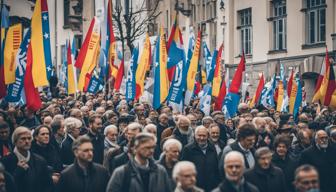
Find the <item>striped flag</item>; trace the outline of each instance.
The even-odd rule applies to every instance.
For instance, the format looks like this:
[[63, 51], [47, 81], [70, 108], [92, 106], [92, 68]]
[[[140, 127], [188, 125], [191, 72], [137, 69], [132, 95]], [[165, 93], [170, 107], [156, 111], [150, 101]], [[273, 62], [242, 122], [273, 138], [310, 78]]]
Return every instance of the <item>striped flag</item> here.
[[263, 73], [261, 73], [261, 74], [257, 88], [255, 93], [249, 105], [251, 109], [252, 108], [255, 107], [259, 102], [261, 94], [265, 84], [265, 82]]
[[211, 105], [211, 101], [212, 89], [211, 84], [206, 84], [203, 89], [203, 93], [200, 98], [200, 110], [206, 115], [204, 116], [208, 116], [210, 115]]
[[153, 105], [154, 109], [158, 109], [160, 106], [166, 99], [168, 95], [169, 86], [169, 82], [167, 68], [167, 51], [166, 46], [165, 35], [162, 27], [161, 27], [159, 35], [159, 41], [156, 42], [156, 51], [154, 59], [155, 64], [154, 65], [154, 92]]
[[6, 96], [7, 93], [6, 92], [5, 76], [4, 69], [4, 54], [5, 40], [6, 28], [10, 27], [9, 26], [9, 14], [7, 9], [5, 5], [4, 4], [1, 8], [1, 29], [0, 48], [0, 52], [1, 56], [0, 65], [0, 99]]
[[122, 57], [121, 62], [121, 63], [118, 69], [114, 84], [114, 88], [116, 91], [120, 91], [119, 90], [121, 86], [124, 74], [124, 60]]
[[168, 73], [168, 77], [170, 82], [173, 80], [174, 74], [176, 67], [176, 66], [180, 60], [181, 54], [181, 49], [183, 49], [183, 41], [181, 32], [178, 25], [178, 12], [176, 12], [174, 24], [173, 24], [170, 35], [168, 39], [167, 46], [168, 58], [167, 65]]
[[50, 41], [49, 18], [47, 0], [36, 0], [36, 2], [31, 22], [31, 37], [32, 59], [33, 63], [32, 64], [32, 74], [35, 87], [45, 86], [49, 85], [48, 80], [51, 76], [52, 72], [52, 65], [51, 54]]
[[97, 18], [95, 17], [94, 17], [91, 22], [90, 27], [87, 34], [84, 42], [77, 58], [75, 66], [76, 66], [81, 69], [81, 70], [78, 82], [78, 90], [81, 91], [85, 91], [84, 87], [85, 85], [86, 79], [90, 80], [90, 76], [97, 63], [97, 58], [99, 50], [100, 28], [99, 22]]
[[136, 97], [134, 97], [138, 100], [143, 93], [144, 91], [144, 87], [146, 74], [149, 68], [149, 67], [151, 60], [151, 47], [150, 40], [148, 34], [146, 34], [146, 37], [142, 52], [137, 69], [136, 68], [136, 73], [135, 77], [136, 81]]
[[16, 67], [15, 58], [20, 46], [22, 39], [22, 26], [21, 24], [17, 24], [12, 26], [8, 29], [5, 42], [6, 46], [4, 49], [4, 66], [5, 84], [11, 84], [15, 82], [15, 71]]
[[223, 47], [223, 43], [219, 48], [217, 56], [215, 59], [216, 63], [214, 73], [214, 77], [212, 81], [212, 95], [217, 98], [220, 92], [221, 85], [222, 79], [220, 68], [221, 68], [221, 62]]
[[218, 52], [217, 50], [214, 50], [213, 57], [212, 57], [208, 47], [206, 43], [207, 42], [203, 42], [202, 44], [203, 50], [203, 58], [205, 61], [206, 78], [207, 82], [212, 82], [212, 81], [214, 74], [215, 67], [216, 63], [216, 60]]
[[[198, 73], [198, 66], [200, 50], [201, 34], [201, 33], [199, 30], [197, 40], [195, 46], [190, 62], [190, 64], [188, 67], [187, 78], [187, 84], [185, 96], [185, 104], [188, 106], [193, 95], [195, 87], [196, 74]], [[188, 65], [188, 63], [186, 64]]]
[[70, 41], [69, 39], [67, 50], [67, 68], [66, 72], [67, 84], [66, 89], [67, 87], [67, 93], [70, 94], [75, 94], [76, 92], [76, 82], [73, 63], [72, 62], [72, 57]]

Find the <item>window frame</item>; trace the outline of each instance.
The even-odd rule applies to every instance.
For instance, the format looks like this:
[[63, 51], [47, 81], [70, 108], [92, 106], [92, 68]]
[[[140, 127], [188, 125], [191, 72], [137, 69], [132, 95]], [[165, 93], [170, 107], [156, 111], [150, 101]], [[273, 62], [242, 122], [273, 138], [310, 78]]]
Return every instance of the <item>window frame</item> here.
[[240, 53], [244, 52], [245, 55], [252, 55], [252, 49], [253, 45], [251, 44], [253, 43], [252, 36], [253, 38], [252, 29], [252, 8], [247, 8], [238, 11], [238, 18], [237, 20], [239, 24], [237, 28], [239, 30], [240, 46]]

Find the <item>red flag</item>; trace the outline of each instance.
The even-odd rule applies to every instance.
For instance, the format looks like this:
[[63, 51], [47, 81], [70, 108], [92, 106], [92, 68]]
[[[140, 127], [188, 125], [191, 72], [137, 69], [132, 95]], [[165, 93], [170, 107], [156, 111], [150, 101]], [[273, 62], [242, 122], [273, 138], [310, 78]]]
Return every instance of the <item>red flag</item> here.
[[218, 97], [216, 98], [214, 110], [222, 110], [222, 108], [225, 96], [226, 96], [226, 83], [224, 78], [222, 81], [222, 83]]
[[42, 102], [41, 102], [39, 93], [37, 88], [35, 88], [32, 76], [32, 52], [31, 45], [30, 43], [27, 52], [27, 59], [26, 70], [24, 80], [24, 88], [26, 99], [27, 108], [33, 111], [36, 111], [40, 109], [42, 105]]
[[124, 60], [123, 58], [119, 67], [117, 75], [115, 80], [114, 87], [114, 88], [117, 92], [120, 88], [124, 74]]
[[265, 82], [263, 74], [262, 74], [260, 78], [256, 92], [252, 101], [254, 102], [252, 103], [251, 101], [251, 105], [255, 106], [256, 105], [259, 103], [260, 97], [265, 84]]
[[232, 80], [229, 90], [230, 93], [234, 93], [238, 94], [242, 81], [243, 77], [243, 73], [245, 70], [245, 59], [244, 52], [241, 57], [241, 59], [236, 71]]
[[90, 40], [94, 25], [95, 21], [94, 18], [91, 22], [90, 26], [87, 33], [84, 41], [81, 48], [81, 52], [80, 50], [77, 58], [77, 59], [75, 63], [75, 67], [79, 69], [81, 69], [85, 59], [85, 55], [86, 55]]
[[291, 75], [288, 82], [287, 87], [287, 94], [290, 99], [290, 97], [292, 88], [293, 80], [294, 76], [293, 78], [294, 74], [294, 72], [292, 69], [291, 74]]
[[4, 73], [4, 65], [0, 65], [0, 99], [6, 96], [7, 94], [6, 88], [7, 89], [5, 84]]
[[[336, 84], [334, 71], [333, 66], [329, 64], [330, 65], [329, 70], [327, 70], [329, 73], [328, 85], [327, 90], [325, 95], [324, 104], [325, 106], [329, 106], [331, 101], [332, 96], [334, 92], [336, 89]], [[329, 58], [327, 53], [327, 56], [326, 56], [328, 60], [327, 62], [329, 62]]]

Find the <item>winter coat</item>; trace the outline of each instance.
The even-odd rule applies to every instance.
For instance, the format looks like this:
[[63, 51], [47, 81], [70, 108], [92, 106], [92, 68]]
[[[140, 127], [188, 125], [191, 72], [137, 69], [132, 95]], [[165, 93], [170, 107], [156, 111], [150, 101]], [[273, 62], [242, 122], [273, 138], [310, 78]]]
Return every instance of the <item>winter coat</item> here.
[[14, 178], [15, 183], [17, 187], [17, 192], [48, 192], [52, 191], [53, 186], [51, 176], [48, 171], [47, 162], [40, 156], [30, 152], [30, 158], [28, 162], [29, 168], [26, 170], [22, 168], [17, 166], [18, 160], [17, 156], [13, 152], [11, 154], [2, 158], [1, 161], [5, 167], [6, 171], [8, 171]]
[[218, 187], [213, 190], [212, 192], [259, 192], [258, 188], [254, 185], [250, 183], [245, 180], [244, 179], [242, 185], [242, 189], [241, 190], [237, 190], [230, 181], [228, 181], [225, 177], [224, 180], [220, 183]]
[[32, 142], [31, 151], [34, 153], [41, 156], [42, 157], [46, 160], [48, 167], [51, 172], [55, 172], [60, 173], [63, 169], [62, 163], [58, 152], [53, 145], [49, 144], [47, 146], [43, 147], [39, 145], [34, 141]]
[[266, 170], [263, 170], [257, 163], [252, 170], [250, 170], [245, 173], [245, 177], [246, 181], [251, 183], [256, 186], [259, 190], [261, 192], [271, 192], [269, 191], [276, 192], [285, 192], [286, 190], [286, 186], [285, 177], [281, 169], [271, 164], [270, 168]]
[[127, 164], [117, 168], [113, 173], [110, 179], [107, 187], [106, 192], [128, 192], [126, 191], [133, 192], [171, 192], [171, 189], [169, 185], [169, 180], [168, 175], [165, 170], [161, 165], [158, 165], [152, 160], [149, 161], [149, 180], [148, 191], [144, 191], [143, 182], [139, 171], [135, 164], [134, 160], [130, 160]]
[[272, 159], [272, 163], [276, 166], [280, 168], [283, 172], [284, 173], [287, 186], [287, 190], [292, 192], [293, 190], [294, 192], [294, 187], [292, 182], [294, 181], [294, 173], [298, 165], [298, 161], [293, 158], [288, 154], [287, 155], [285, 159], [280, 158], [278, 154], [276, 153], [274, 153]]
[[105, 192], [109, 177], [108, 171], [101, 165], [95, 163], [91, 163], [87, 169], [87, 173], [84, 172], [82, 168], [78, 164], [76, 160], [74, 163], [61, 172], [61, 176], [57, 185], [57, 192]]
[[97, 135], [93, 135], [90, 130], [86, 135], [90, 138], [93, 146], [94, 150], [93, 162], [101, 164], [103, 164], [104, 154], [104, 136], [103, 136], [98, 133]]
[[193, 142], [193, 143], [186, 145], [184, 149], [182, 150], [181, 157], [182, 160], [190, 161], [194, 163], [197, 171], [197, 186], [205, 190], [206, 191], [210, 191], [215, 188], [218, 184], [219, 182], [218, 161], [218, 157], [215, 148], [209, 141], [208, 144], [205, 155], [203, 152], [196, 142]]
[[333, 155], [334, 157], [334, 152], [329, 146], [325, 151], [317, 148], [317, 147], [314, 143], [313, 145], [303, 151], [300, 158], [299, 163], [300, 165], [307, 164], [313, 165], [317, 170], [319, 174], [319, 176], [321, 191], [325, 192], [334, 191], [332, 188], [333, 185], [332, 180], [335, 176], [336, 174], [333, 169], [334, 160]]
[[60, 154], [63, 165], [67, 165], [65, 166], [71, 165], [74, 161], [75, 157], [72, 148], [73, 139], [69, 136], [66, 136], [61, 145], [61, 150]]

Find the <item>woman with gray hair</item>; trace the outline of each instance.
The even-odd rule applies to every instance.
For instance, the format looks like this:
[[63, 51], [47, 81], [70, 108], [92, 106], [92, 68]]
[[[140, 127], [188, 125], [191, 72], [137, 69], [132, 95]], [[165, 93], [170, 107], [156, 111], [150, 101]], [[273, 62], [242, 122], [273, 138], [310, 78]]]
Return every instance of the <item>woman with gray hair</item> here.
[[52, 185], [53, 187], [51, 176], [48, 171], [47, 164], [45, 160], [41, 157], [35, 154], [30, 152], [32, 137], [31, 132], [28, 128], [24, 127], [19, 127], [14, 130], [12, 137], [12, 141], [15, 147], [12, 153], [2, 158], [1, 161], [6, 168], [6, 172], [7, 171], [14, 176], [15, 183], [18, 189], [17, 192], [29, 192], [46, 191], [44, 192], [52, 191]]
[[65, 166], [67, 166], [73, 163], [75, 157], [74, 156], [72, 149], [72, 144], [75, 139], [80, 135], [80, 130], [82, 126], [82, 122], [76, 118], [72, 117], [69, 117], [64, 120], [64, 124], [65, 128], [66, 136], [62, 143], [61, 144], [61, 149], [60, 153], [62, 161]]

